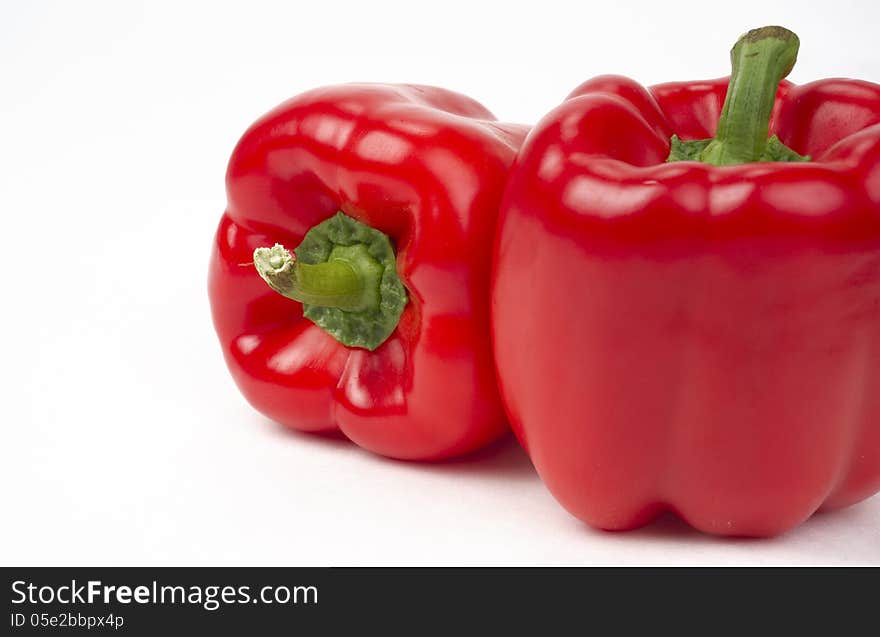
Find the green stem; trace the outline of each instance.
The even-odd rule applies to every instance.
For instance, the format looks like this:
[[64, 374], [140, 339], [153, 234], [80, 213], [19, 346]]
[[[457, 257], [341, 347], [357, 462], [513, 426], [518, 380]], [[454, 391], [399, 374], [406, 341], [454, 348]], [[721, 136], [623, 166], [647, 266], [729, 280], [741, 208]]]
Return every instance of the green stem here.
[[371, 351], [381, 346], [395, 331], [408, 301], [407, 291], [399, 276], [396, 255], [390, 236], [339, 211], [335, 215], [310, 228], [292, 254], [279, 244], [254, 250], [253, 261], [258, 273], [272, 289], [284, 296], [302, 303], [302, 315], [345, 346], [363, 348]]
[[768, 140], [769, 121], [779, 83], [793, 69], [800, 42], [795, 34], [781, 27], [771, 26], [753, 30], [741, 37], [731, 51], [732, 74], [715, 137], [701, 155], [701, 161], [717, 165], [733, 165], [757, 161], [763, 156]]
[[349, 312], [378, 309], [380, 301], [379, 287], [384, 268], [370, 256], [365, 246], [361, 245], [334, 248], [326, 262], [315, 264], [307, 264], [297, 260], [294, 255], [279, 244], [271, 248], [257, 248], [254, 253], [254, 264], [259, 274], [272, 289], [286, 297], [315, 306], [337, 308]]
[[793, 68], [799, 48], [799, 38], [792, 32], [780, 26], [769, 26], [749, 31], [738, 40], [731, 51], [732, 73], [714, 139], [683, 142], [673, 135], [669, 160], [695, 160], [719, 166], [733, 165], [761, 161], [803, 161], [808, 160], [787, 147], [775, 136], [768, 139], [769, 123], [779, 84]]

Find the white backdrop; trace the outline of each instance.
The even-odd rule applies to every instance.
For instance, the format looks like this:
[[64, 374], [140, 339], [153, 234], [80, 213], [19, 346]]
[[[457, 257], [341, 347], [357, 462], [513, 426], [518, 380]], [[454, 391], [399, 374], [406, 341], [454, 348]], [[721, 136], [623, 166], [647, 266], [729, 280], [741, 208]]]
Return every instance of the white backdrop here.
[[229, 152], [250, 121], [282, 100], [316, 85], [355, 80], [429, 82], [471, 94], [507, 121], [534, 122], [582, 80], [599, 73], [624, 73], [646, 83], [727, 75], [729, 48], [742, 31], [766, 24], [784, 24], [801, 36], [801, 57], [790, 79], [801, 82], [828, 76], [850, 76], [880, 82], [880, 58], [876, 46], [876, 2], [737, 2], [734, 14], [714, 2], [627, 2], [418, 3], [373, 1], [356, 3], [300, 2], [261, 3], [110, 2], [4, 3], [0, 11], [0, 194], [3, 233], [2, 400], [0, 564], [839, 564], [880, 564], [880, 496], [845, 511], [815, 517], [792, 533], [767, 541], [723, 540], [703, 536], [670, 519], [626, 535], [592, 531], [556, 505], [513, 440], [459, 462], [430, 466], [384, 461], [346, 443], [285, 432], [247, 407], [227, 374], [209, 319], [205, 269], [214, 227], [224, 207], [224, 171]]

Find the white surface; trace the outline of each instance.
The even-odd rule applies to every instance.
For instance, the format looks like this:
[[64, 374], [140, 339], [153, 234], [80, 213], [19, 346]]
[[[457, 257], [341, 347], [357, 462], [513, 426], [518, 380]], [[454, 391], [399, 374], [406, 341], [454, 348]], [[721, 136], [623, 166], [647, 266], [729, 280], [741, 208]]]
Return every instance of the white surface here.
[[2, 205], [4, 310], [0, 319], [4, 406], [0, 460], [4, 520], [0, 528], [0, 563], [7, 564], [880, 564], [880, 496], [842, 512], [818, 516], [784, 537], [767, 541], [721, 540], [702, 536], [669, 519], [629, 535], [593, 532], [566, 514], [544, 489], [524, 455], [511, 440], [474, 458], [444, 465], [422, 466], [381, 460], [340, 441], [287, 433], [255, 413], [242, 400], [227, 373], [210, 323], [205, 280], [211, 236], [224, 204], [223, 176], [229, 151], [248, 123], [278, 102], [314, 85], [354, 80], [430, 82], [471, 94], [507, 120], [533, 122], [582, 80], [602, 72], [621, 72], [645, 83], [726, 75], [727, 49], [739, 33], [754, 26], [781, 22], [800, 34], [803, 48], [793, 81], [845, 74], [880, 82], [876, 3], [741, 2], [741, 17], [715, 14], [717, 3], [688, 5], [667, 1], [635, 5], [539, 2], [484, 9], [477, 3], [360, 2], [347, 7], [330, 3], [239, 3], [239, 8], [179, 3], [5, 3], [0, 11], [0, 199]]

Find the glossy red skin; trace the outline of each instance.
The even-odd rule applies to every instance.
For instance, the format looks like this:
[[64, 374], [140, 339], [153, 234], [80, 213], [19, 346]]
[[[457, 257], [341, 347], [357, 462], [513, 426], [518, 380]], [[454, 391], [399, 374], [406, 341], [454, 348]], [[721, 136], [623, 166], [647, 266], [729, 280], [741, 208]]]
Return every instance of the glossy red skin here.
[[760, 163], [721, 168], [690, 161], [664, 164], [672, 132], [687, 140], [712, 137], [724, 98], [728, 79], [644, 88], [625, 78], [606, 75], [584, 84], [530, 132], [511, 173], [499, 221], [492, 294], [494, 342], [501, 390], [512, 426], [550, 490], [572, 514], [598, 528], [624, 530], [644, 525], [663, 511], [673, 511], [699, 530], [720, 535], [770, 536], [794, 527], [816, 511], [850, 505], [880, 489], [880, 86], [852, 80], [827, 80], [801, 86], [781, 85], [770, 129], [791, 147], [814, 158], [810, 163]]
[[[363, 448], [392, 458], [434, 460], [470, 452], [496, 439], [508, 429], [497, 390], [491, 351], [487, 301], [494, 227], [507, 173], [527, 129], [495, 122], [491, 113], [472, 99], [440, 88], [403, 85], [352, 84], [322, 88], [292, 98], [257, 121], [244, 135], [231, 156], [227, 174], [228, 207], [219, 225], [210, 262], [209, 289], [214, 322], [230, 371], [247, 400], [264, 415], [294, 429], [313, 432], [340, 431]], [[300, 243], [306, 231], [340, 210], [389, 235], [396, 245], [398, 271], [410, 297], [395, 333], [375, 351], [345, 347], [302, 315], [301, 305], [270, 290], [250, 264], [254, 248], [281, 243], [291, 249]]]

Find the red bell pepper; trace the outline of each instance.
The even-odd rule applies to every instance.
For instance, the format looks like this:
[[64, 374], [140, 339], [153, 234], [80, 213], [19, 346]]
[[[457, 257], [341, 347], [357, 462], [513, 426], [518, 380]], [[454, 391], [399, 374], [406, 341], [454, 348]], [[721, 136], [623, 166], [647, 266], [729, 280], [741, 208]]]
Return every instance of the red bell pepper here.
[[232, 154], [227, 173], [228, 206], [217, 231], [210, 265], [209, 288], [214, 323], [232, 376], [249, 402], [266, 416], [294, 429], [316, 432], [339, 430], [359, 445], [379, 454], [402, 459], [436, 459], [467, 453], [499, 437], [507, 428], [497, 389], [489, 337], [488, 295], [493, 231], [508, 169], [525, 134], [524, 127], [501, 124], [476, 101], [443, 89], [421, 86], [353, 84], [316, 89], [287, 101], [257, 121], [243, 136]]
[[500, 384], [511, 423], [551, 492], [577, 517], [602, 529], [629, 529], [643, 525], [662, 512], [671, 510], [702, 531], [725, 535], [768, 536], [790, 529], [816, 511], [854, 504], [880, 490], [880, 85], [836, 78], [798, 86], [782, 81], [794, 62], [799, 42], [794, 34], [775, 26], [748, 32], [732, 50], [732, 79], [642, 87], [627, 78], [603, 76], [584, 83], [530, 132], [509, 179], [499, 223], [493, 290], [493, 333]]

